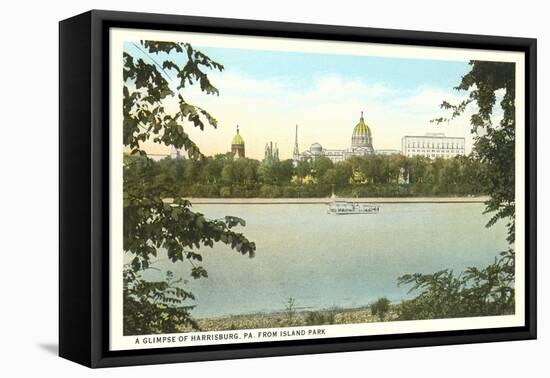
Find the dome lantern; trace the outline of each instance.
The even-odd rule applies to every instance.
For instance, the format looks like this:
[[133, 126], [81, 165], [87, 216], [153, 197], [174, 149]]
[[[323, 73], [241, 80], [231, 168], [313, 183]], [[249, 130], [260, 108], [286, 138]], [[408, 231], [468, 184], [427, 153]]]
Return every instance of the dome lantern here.
[[244, 140], [241, 136], [239, 132], [239, 127], [237, 124], [236, 131], [236, 135], [233, 137], [231, 145], [243, 145], [245, 144]]

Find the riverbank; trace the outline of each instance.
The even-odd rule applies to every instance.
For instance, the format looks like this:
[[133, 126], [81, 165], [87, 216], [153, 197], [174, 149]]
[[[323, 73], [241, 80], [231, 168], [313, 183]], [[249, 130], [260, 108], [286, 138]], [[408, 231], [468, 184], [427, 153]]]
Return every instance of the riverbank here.
[[[402, 203], [411, 204], [434, 203], [440, 203], [444, 204], [453, 203], [485, 203], [490, 198], [487, 196], [473, 196], [471, 197], [378, 197], [356, 198], [343, 198], [344, 200], [363, 203], [397, 204]], [[241, 198], [206, 198], [185, 198], [193, 204], [326, 204], [331, 202], [331, 198]]]
[[[195, 319], [198, 325], [202, 331], [217, 331], [242, 329], [272, 328], [322, 325], [335, 324], [351, 324], [377, 322], [381, 321], [379, 317], [372, 314], [369, 306], [346, 309], [337, 308], [314, 311], [308, 310], [304, 310], [292, 312], [284, 311], [269, 313], [261, 313], [237, 315], [233, 315], [222, 317]], [[391, 305], [388, 313], [384, 316], [383, 321], [391, 321], [397, 319], [396, 305]], [[194, 330], [189, 327], [181, 327], [180, 332], [190, 332]]]

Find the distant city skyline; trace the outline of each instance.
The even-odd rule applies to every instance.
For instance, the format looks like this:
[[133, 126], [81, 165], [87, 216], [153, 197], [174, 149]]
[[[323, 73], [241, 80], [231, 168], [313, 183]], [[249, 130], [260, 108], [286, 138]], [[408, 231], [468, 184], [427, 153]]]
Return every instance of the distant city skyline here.
[[[262, 160], [265, 153], [265, 144], [270, 141], [277, 142], [280, 159], [292, 159], [294, 145], [295, 127], [299, 126], [299, 148], [301, 153], [315, 143], [332, 148], [347, 148], [350, 144], [352, 132], [363, 110], [366, 124], [372, 129], [374, 150], [401, 149], [401, 138], [406, 135], [423, 135], [427, 133], [442, 132], [448, 136], [466, 137], [466, 155], [471, 151], [472, 139], [470, 132], [469, 113], [458, 118], [449, 124], [437, 125], [429, 121], [446, 113], [438, 108], [443, 100], [458, 102], [467, 94], [453, 90], [470, 67], [466, 61], [451, 61], [376, 57], [366, 56], [236, 49], [232, 48], [203, 47], [194, 45], [211, 58], [223, 64], [225, 68], [224, 72], [206, 71], [212, 82], [220, 91], [220, 96], [205, 95], [197, 86], [185, 88], [183, 92], [185, 100], [208, 110], [218, 121], [218, 129], [207, 126], [203, 132], [189, 124], [185, 130], [207, 156], [229, 152], [237, 124], [246, 145], [246, 157]], [[170, 147], [148, 144], [143, 147], [152, 154], [170, 154]], [[125, 43], [125, 49], [145, 61], [151, 59], [129, 43]], [[177, 109], [177, 101], [166, 101], [166, 109]], [[176, 58], [178, 64], [185, 63]]]

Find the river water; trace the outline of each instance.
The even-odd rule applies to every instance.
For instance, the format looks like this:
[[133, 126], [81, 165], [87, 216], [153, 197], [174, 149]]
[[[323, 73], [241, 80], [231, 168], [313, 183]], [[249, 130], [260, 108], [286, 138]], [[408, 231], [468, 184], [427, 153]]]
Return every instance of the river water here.
[[[453, 269], [458, 272], [469, 266], [481, 266], [491, 263], [499, 251], [506, 249], [504, 221], [485, 229], [489, 216], [481, 214], [485, 206], [480, 203], [421, 203], [417, 204], [383, 204], [378, 215], [328, 215], [326, 204], [209, 204], [195, 205], [192, 209], [202, 212], [209, 218], [221, 218], [226, 215], [238, 216], [246, 220], [246, 227], [240, 227], [235, 230], [243, 233], [257, 245], [256, 257], [252, 259], [241, 255], [222, 244], [201, 250], [204, 266], [208, 272], [208, 277], [195, 280], [189, 276], [189, 264], [173, 263], [161, 259], [154, 266], [171, 270], [177, 275], [184, 274], [189, 281], [184, 285], [196, 295], [194, 317], [206, 317], [282, 310], [289, 297], [294, 297], [298, 309], [317, 309], [335, 307], [355, 307], [365, 305], [384, 295], [395, 302], [407, 297], [408, 287], [397, 287], [397, 276], [417, 272], [428, 273], [447, 268]], [[150, 279], [157, 273], [149, 273]]]

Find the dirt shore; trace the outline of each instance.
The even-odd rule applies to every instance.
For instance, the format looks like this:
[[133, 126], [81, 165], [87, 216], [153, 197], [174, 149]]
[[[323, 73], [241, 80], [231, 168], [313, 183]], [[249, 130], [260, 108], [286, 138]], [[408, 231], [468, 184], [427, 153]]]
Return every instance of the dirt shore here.
[[[199, 326], [202, 331], [215, 331], [245, 329], [270, 328], [322, 325], [333, 324], [351, 324], [358, 323], [381, 322], [380, 318], [372, 314], [369, 306], [349, 309], [329, 309], [314, 311], [298, 311], [291, 313], [283, 311], [279, 312], [236, 315], [221, 317], [196, 319]], [[395, 320], [397, 316], [394, 306], [391, 306], [389, 312], [383, 317], [382, 321], [388, 321]], [[182, 327], [180, 332], [186, 332], [195, 331], [189, 328]]]

